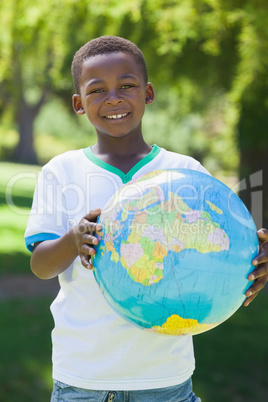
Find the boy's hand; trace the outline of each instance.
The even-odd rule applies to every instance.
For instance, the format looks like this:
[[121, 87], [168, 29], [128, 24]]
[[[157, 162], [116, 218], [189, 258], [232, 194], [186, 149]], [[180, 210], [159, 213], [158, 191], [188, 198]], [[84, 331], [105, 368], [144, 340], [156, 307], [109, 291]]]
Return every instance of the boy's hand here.
[[74, 232], [74, 236], [75, 246], [77, 250], [78, 255], [80, 256], [81, 262], [84, 267], [92, 270], [93, 266], [91, 262], [91, 256], [95, 254], [95, 250], [93, 246], [98, 244], [98, 239], [93, 234], [101, 229], [101, 225], [96, 223], [97, 218], [101, 212], [100, 208], [90, 212], [82, 218], [78, 225], [73, 228]]
[[260, 290], [264, 287], [268, 280], [268, 229], [260, 229], [257, 233], [259, 239], [260, 247], [259, 254], [252, 262], [253, 265], [257, 266], [256, 269], [249, 274], [248, 278], [250, 281], [254, 281], [253, 285], [247, 290], [246, 294], [247, 298], [244, 303], [244, 306], [248, 306], [252, 301], [258, 294]]

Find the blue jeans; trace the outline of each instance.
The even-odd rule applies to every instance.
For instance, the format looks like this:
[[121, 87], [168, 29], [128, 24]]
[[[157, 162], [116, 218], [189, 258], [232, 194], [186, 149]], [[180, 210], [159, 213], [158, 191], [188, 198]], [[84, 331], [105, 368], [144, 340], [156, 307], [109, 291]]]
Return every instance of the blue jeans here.
[[201, 402], [200, 398], [196, 397], [192, 390], [192, 386], [191, 377], [186, 381], [179, 385], [157, 389], [130, 391], [96, 391], [73, 387], [58, 381], [54, 379], [54, 385], [51, 398], [51, 402], [67, 402], [71, 401], [90, 402]]

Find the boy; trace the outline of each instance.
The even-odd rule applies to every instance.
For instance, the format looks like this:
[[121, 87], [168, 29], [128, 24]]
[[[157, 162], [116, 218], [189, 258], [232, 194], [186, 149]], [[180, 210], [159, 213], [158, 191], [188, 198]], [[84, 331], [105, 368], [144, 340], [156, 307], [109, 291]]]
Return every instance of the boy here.
[[[78, 114], [85, 114], [96, 129], [97, 141], [95, 145], [84, 150], [70, 151], [51, 160], [43, 169], [35, 193], [33, 205], [26, 232], [26, 243], [33, 252], [31, 260], [32, 271], [40, 278], [47, 279], [58, 275], [61, 289], [51, 308], [55, 323], [52, 335], [53, 343], [53, 371], [54, 387], [51, 401], [65, 400], [102, 401], [185, 401], [201, 401], [192, 391], [191, 376], [194, 370], [194, 357], [191, 337], [165, 337], [150, 334], [127, 323], [113, 311], [104, 299], [93, 277], [91, 257], [95, 253], [94, 246], [99, 243], [95, 234], [102, 228], [96, 222], [100, 209], [123, 184], [138, 176], [156, 169], [187, 168], [207, 172], [199, 163], [192, 158], [177, 154], [146, 144], [142, 135], [141, 122], [146, 105], [154, 101], [154, 86], [148, 82], [145, 62], [141, 51], [132, 43], [122, 38], [108, 36], [95, 39], [87, 43], [75, 54], [72, 66], [72, 72], [76, 93], [73, 97], [73, 109]], [[260, 276], [251, 288], [252, 294], [249, 303], [267, 281], [267, 264], [257, 269], [255, 277]], [[267, 250], [256, 259], [256, 264], [268, 261]], [[267, 232], [263, 231], [260, 236], [263, 241], [268, 241]]]

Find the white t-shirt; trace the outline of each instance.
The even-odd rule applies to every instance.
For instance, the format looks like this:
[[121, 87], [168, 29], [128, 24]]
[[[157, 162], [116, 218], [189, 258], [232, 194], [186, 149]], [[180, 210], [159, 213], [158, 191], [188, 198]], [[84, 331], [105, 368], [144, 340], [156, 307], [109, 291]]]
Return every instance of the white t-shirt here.
[[[159, 388], [179, 384], [187, 380], [194, 372], [194, 356], [191, 336], [169, 336], [149, 333], [140, 329], [121, 318], [109, 305], [105, 300], [94, 278], [93, 272], [82, 267], [79, 256], [68, 269], [59, 275], [60, 291], [51, 306], [55, 327], [52, 333], [53, 351], [53, 378], [73, 386], [97, 390], [133, 390]], [[186, 156], [167, 151], [154, 145], [152, 151], [134, 166], [127, 174], [102, 161], [93, 154], [90, 148], [67, 152], [54, 158], [42, 169], [35, 192], [31, 211], [25, 235], [25, 242], [30, 251], [35, 242], [58, 238], [64, 234], [92, 209], [102, 208], [115, 192], [131, 179], [151, 171], [161, 169], [186, 168], [208, 173], [195, 159]]]

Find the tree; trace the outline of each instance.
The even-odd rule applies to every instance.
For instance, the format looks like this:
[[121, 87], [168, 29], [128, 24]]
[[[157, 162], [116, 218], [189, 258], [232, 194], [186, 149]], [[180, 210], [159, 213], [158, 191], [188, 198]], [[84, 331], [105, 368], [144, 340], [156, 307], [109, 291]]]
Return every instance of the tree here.
[[[0, 102], [0, 113], [4, 113], [7, 107], [12, 109], [12, 113], [17, 124], [19, 135], [19, 142], [14, 154], [15, 160], [30, 163], [36, 163], [37, 159], [34, 142], [33, 122], [44, 102], [48, 100], [51, 93], [65, 94], [71, 89], [70, 66], [73, 54], [84, 41], [100, 34], [116, 34], [124, 14], [135, 15], [139, 10], [140, 1], [134, 0], [130, 5], [126, 2], [105, 1], [101, 0], [95, 1], [82, 0], [78, 2], [74, 0], [50, 0], [33, 2], [29, 0], [11, 0], [0, 4], [0, 22], [2, 29], [0, 40], [0, 85], [1, 89]], [[91, 23], [97, 20], [106, 24]]]
[[[264, 211], [263, 221], [264, 225], [268, 226], [268, 188], [267, 184], [268, 170], [267, 156], [268, 148], [268, 121], [267, 117], [268, 99], [268, 14], [267, 3], [263, 0], [252, 1], [196, 0], [167, 1], [159, 0], [154, 2], [148, 1], [147, 5], [148, 19], [153, 29], [154, 43], [158, 43], [157, 49], [161, 56], [169, 54], [168, 63], [164, 66], [178, 86], [184, 76], [188, 77], [197, 89], [196, 93], [200, 96], [200, 86], [206, 89], [209, 94], [214, 89], [218, 90], [222, 89], [228, 98], [228, 107], [232, 112], [232, 118], [229, 123], [229, 127], [237, 136], [237, 142], [240, 154], [239, 173], [242, 184], [246, 183], [244, 190], [240, 194], [257, 219], [257, 225], [261, 224], [261, 215], [258, 208]], [[262, 186], [263, 196], [263, 209], [260, 201], [256, 204], [252, 191], [257, 190], [251, 187]], [[202, 104], [207, 102], [207, 94], [197, 100], [197, 107], [202, 109]], [[178, 80], [174, 78], [176, 74], [176, 69], [180, 70]], [[193, 94], [191, 105], [195, 105], [195, 95]]]
[[19, 137], [19, 143], [15, 153], [16, 159], [23, 162], [36, 163], [37, 159], [34, 147], [33, 124], [35, 118], [46, 99], [53, 85], [53, 79], [57, 80], [57, 68], [64, 49], [55, 33], [55, 28], [60, 20], [60, 4], [50, 0], [34, 4], [28, 0], [13, 0], [9, 2], [1, 2], [0, 9], [2, 32], [0, 40], [0, 76], [2, 84], [1, 101], [1, 111], [5, 110], [7, 106], [12, 109], [13, 116], [18, 125]]
[[[225, 120], [224, 128], [219, 130], [206, 126], [209, 136], [208, 141], [192, 141], [191, 153], [202, 158], [212, 150], [215, 138], [220, 135], [226, 138], [235, 134], [240, 151], [240, 178], [262, 169], [267, 178], [267, 122], [266, 117], [267, 105], [268, 27], [268, 10], [265, 0], [249, 1], [231, 0], [135, 0], [120, 2], [113, 0], [49, 0], [33, 4], [30, 0], [11, 0], [0, 4], [1, 25], [3, 32], [0, 39], [0, 66], [1, 90], [0, 111], [5, 109], [7, 105], [12, 106], [20, 134], [20, 141], [17, 151], [17, 157], [22, 161], [36, 161], [36, 156], [33, 145], [33, 121], [43, 103], [48, 100], [51, 92], [64, 96], [71, 91], [70, 66], [74, 52], [86, 41], [100, 35], [118, 35], [126, 37], [138, 44], [144, 52], [153, 81], [168, 93], [176, 91], [178, 106], [182, 115], [194, 111], [205, 116], [215, 110], [216, 99], [224, 99], [223, 113]], [[267, 189], [264, 185], [264, 211], [268, 210]], [[264, 224], [268, 225], [267, 216]]]

